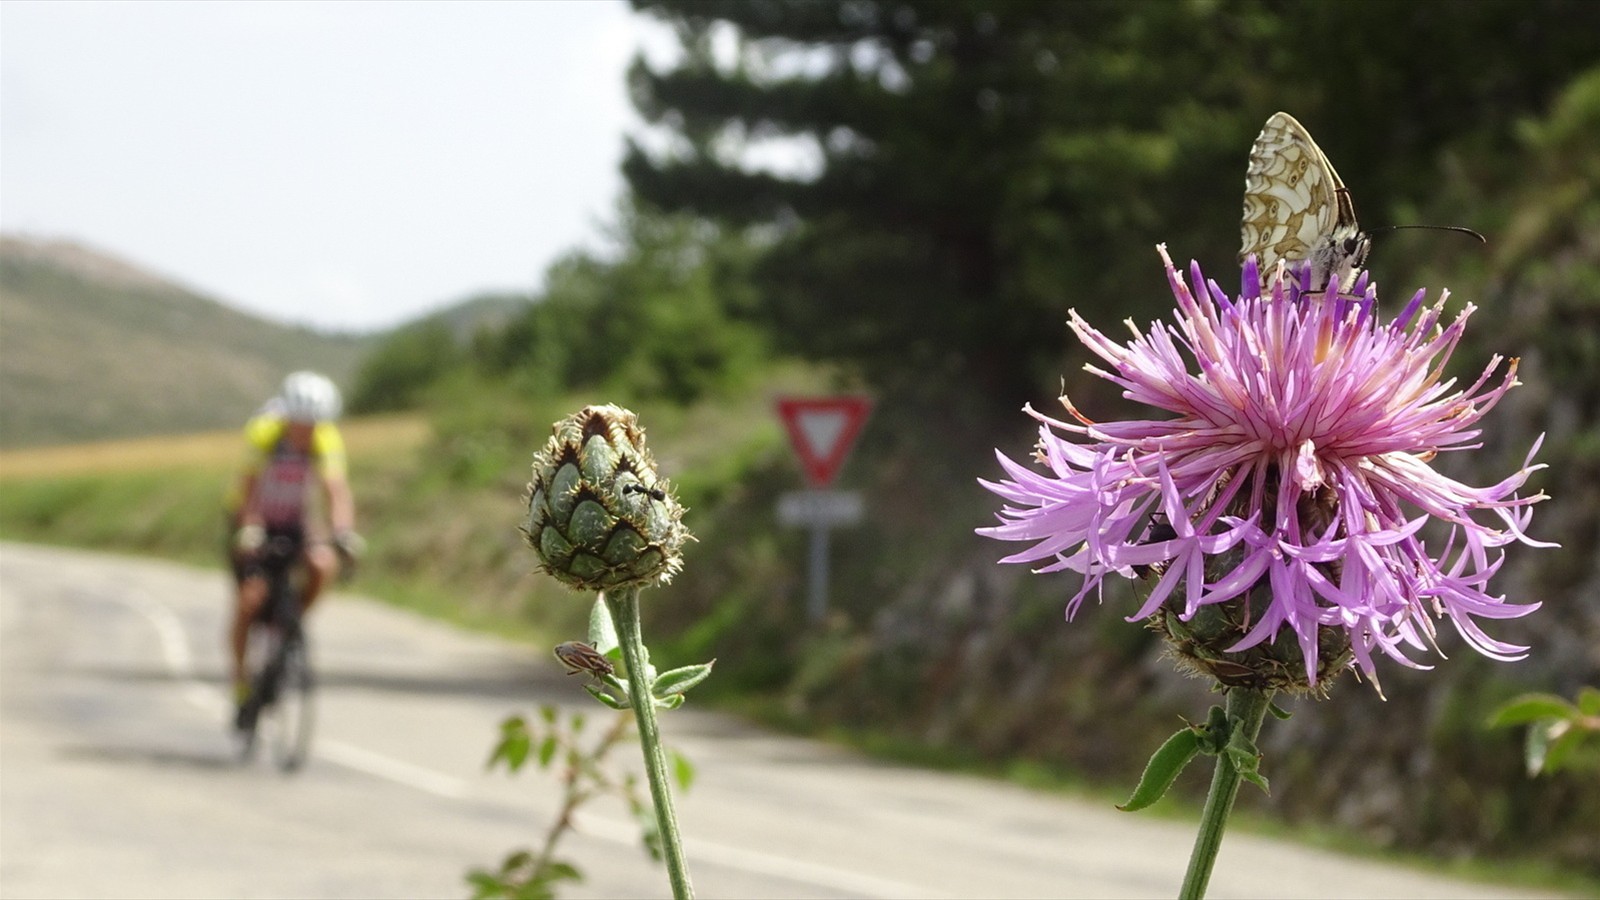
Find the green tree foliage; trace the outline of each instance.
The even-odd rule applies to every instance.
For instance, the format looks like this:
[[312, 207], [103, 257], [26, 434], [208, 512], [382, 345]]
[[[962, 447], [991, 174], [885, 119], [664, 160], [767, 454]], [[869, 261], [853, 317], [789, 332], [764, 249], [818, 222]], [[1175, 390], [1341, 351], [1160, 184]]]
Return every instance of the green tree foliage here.
[[[1277, 813], [1365, 829], [1396, 845], [1460, 853], [1533, 851], [1596, 872], [1595, 785], [1568, 772], [1526, 783], [1514, 735], [1482, 736], [1484, 706], [1530, 689], [1571, 693], [1591, 669], [1600, 448], [1600, 345], [1595, 342], [1600, 83], [1593, 74], [1600, 5], [1581, 2], [1107, 3], [634, 0], [683, 36], [683, 59], [665, 68], [636, 63], [631, 84], [640, 110], [659, 130], [630, 146], [624, 169], [640, 201], [762, 234], [767, 249], [752, 268], [758, 313], [784, 348], [855, 365], [878, 387], [881, 399], [854, 470], [868, 480], [871, 524], [840, 544], [834, 566], [837, 619], [826, 635], [794, 636], [794, 545], [776, 544], [760, 578], [752, 558], [701, 567], [726, 581], [705, 590], [691, 573], [682, 586], [694, 599], [661, 612], [723, 658], [727, 674], [781, 693], [796, 715], [1014, 764], [1028, 760], [1118, 779], [1164, 735], [1181, 686], [1154, 674], [1156, 649], [1119, 622], [1126, 597], [1064, 629], [1054, 625], [1072, 585], [995, 569], [996, 547], [974, 547], [970, 532], [996, 505], [970, 484], [988, 463], [970, 452], [1008, 440], [985, 425], [1044, 394], [1084, 361], [1062, 326], [1069, 306], [1103, 327], [1123, 317], [1149, 318], [1170, 301], [1151, 250], [1161, 240], [1220, 279], [1235, 253], [1246, 150], [1269, 114], [1282, 108], [1306, 123], [1351, 189], [1362, 224], [1465, 224], [1489, 235], [1487, 249], [1427, 231], [1379, 235], [1371, 267], [1391, 298], [1425, 284], [1480, 307], [1453, 373], [1472, 379], [1493, 352], [1522, 357], [1521, 387], [1485, 422], [1483, 450], [1441, 462], [1471, 484], [1503, 477], [1546, 432], [1539, 459], [1553, 465], [1530, 486], [1554, 494], [1535, 516], [1534, 534], [1568, 550], [1510, 555], [1493, 588], [1546, 607], [1495, 632], [1535, 650], [1514, 667], [1455, 652], [1435, 673], [1387, 672], [1385, 700], [1350, 682], [1338, 698], [1273, 729]], [[796, 173], [755, 167], [746, 151], [772, 137], [810, 148], [816, 165]], [[703, 552], [755, 536], [753, 528], [715, 522], [701, 532]], [[746, 480], [751, 523], [769, 509], [769, 470]], [[767, 590], [738, 610], [730, 602], [743, 582], [791, 585], [777, 603]], [[1104, 396], [1080, 404], [1092, 415], [1104, 409]], [[935, 402], [959, 412], [921, 416]]]
[[609, 258], [586, 252], [573, 253], [550, 268], [543, 297], [497, 335], [479, 340], [474, 351], [481, 370], [493, 376], [516, 376], [551, 390], [603, 386], [628, 398], [665, 400], [682, 405], [740, 382], [766, 354], [760, 332], [744, 318], [751, 302], [746, 273], [752, 251], [747, 241], [725, 236], [719, 227], [689, 218], [642, 214], [624, 210], [614, 235], [618, 251]]
[[442, 375], [458, 367], [466, 357], [450, 327], [439, 320], [424, 320], [396, 330], [364, 360], [351, 395], [349, 406], [352, 412], [361, 413], [387, 412], [415, 407], [421, 400], [422, 392]]
[[[779, 237], [757, 271], [765, 316], [790, 349], [855, 363], [883, 390], [947, 405], [966, 393], [1007, 411], [1056, 381], [1070, 306], [1094, 317], [1153, 314], [1164, 296], [1151, 247], [1161, 241], [1214, 267], [1234, 256], [1246, 149], [1270, 112], [1285, 108], [1307, 123], [1352, 188], [1364, 221], [1383, 224], [1394, 207], [1426, 195], [1440, 147], [1469, 136], [1491, 149], [1508, 147], [1515, 117], [1541, 107], [1578, 67], [1593, 61], [1600, 6], [1578, 0], [1441, 2], [1286, 3], [1233, 1], [1156, 3], [945, 0], [634, 0], [635, 6], [674, 25], [684, 40], [682, 61], [664, 71], [637, 62], [631, 82], [638, 109], [672, 138], [665, 149], [631, 145], [623, 169], [640, 198], [670, 210], [689, 210], [730, 224], [771, 226]], [[742, 151], [769, 137], [790, 139], [815, 154], [816, 171], [785, 175], [751, 167]]]
[[455, 405], [491, 383], [548, 396], [578, 389], [603, 389], [620, 399], [665, 401], [682, 405], [740, 384], [767, 355], [767, 342], [748, 316], [752, 301], [747, 275], [755, 245], [710, 223], [688, 217], [638, 213], [624, 207], [611, 234], [613, 246], [608, 253], [573, 251], [549, 267], [544, 291], [530, 303], [521, 298], [486, 296], [396, 331], [366, 359], [352, 394], [351, 409], [360, 413], [419, 407], [433, 390], [442, 405]]

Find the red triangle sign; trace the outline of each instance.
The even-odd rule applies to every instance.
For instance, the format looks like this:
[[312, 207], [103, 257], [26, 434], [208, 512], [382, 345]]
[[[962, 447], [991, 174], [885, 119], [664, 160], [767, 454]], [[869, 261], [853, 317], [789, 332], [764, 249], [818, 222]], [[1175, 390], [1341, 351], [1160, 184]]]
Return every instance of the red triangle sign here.
[[872, 405], [870, 398], [857, 395], [827, 397], [780, 397], [776, 402], [777, 410], [799, 459], [809, 485], [814, 488], [824, 488], [833, 482], [848, 455], [866, 420]]

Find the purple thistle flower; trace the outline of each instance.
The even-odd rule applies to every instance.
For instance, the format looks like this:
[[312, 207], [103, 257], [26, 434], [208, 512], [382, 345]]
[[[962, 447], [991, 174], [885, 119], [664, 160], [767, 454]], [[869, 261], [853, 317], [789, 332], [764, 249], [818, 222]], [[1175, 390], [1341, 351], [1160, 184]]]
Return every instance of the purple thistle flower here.
[[[1537, 609], [1486, 592], [1508, 543], [1553, 546], [1527, 537], [1532, 505], [1546, 495], [1515, 495], [1533, 471], [1537, 439], [1522, 468], [1497, 484], [1479, 489], [1444, 476], [1429, 465], [1438, 452], [1477, 448], [1478, 422], [1516, 382], [1516, 358], [1496, 384], [1490, 380], [1503, 358], [1495, 356], [1475, 383], [1463, 389], [1441, 374], [1475, 307], [1442, 324], [1445, 293], [1429, 307], [1419, 291], [1392, 322], [1379, 319], [1375, 290], [1363, 275], [1349, 294], [1303, 290], [1281, 268], [1265, 294], [1254, 258], [1244, 264], [1242, 296], [1232, 301], [1193, 264], [1188, 286], [1159, 247], [1177, 303], [1176, 327], [1158, 322], [1123, 345], [1113, 342], [1072, 311], [1069, 324], [1082, 343], [1108, 364], [1086, 369], [1122, 387], [1125, 396], [1172, 416], [1097, 424], [1061, 397], [1075, 423], [1025, 410], [1041, 422], [1035, 470], [997, 453], [1007, 480], [980, 482], [1005, 500], [998, 525], [977, 530], [984, 536], [1033, 544], [1001, 562], [1040, 564], [1035, 572], [1077, 571], [1085, 581], [1066, 609], [1069, 620], [1109, 573], [1154, 580], [1147, 600], [1129, 621], [1161, 615], [1182, 633], [1203, 611], [1230, 608], [1227, 638], [1202, 656], [1225, 668], [1201, 667], [1226, 681], [1227, 667], [1253, 659], [1247, 651], [1284, 643], [1295, 652], [1293, 678], [1304, 690], [1353, 663], [1375, 681], [1374, 650], [1417, 669], [1407, 650], [1437, 649], [1435, 620], [1446, 617], [1471, 647], [1495, 660], [1521, 659], [1528, 648], [1490, 638], [1477, 620], [1520, 617]], [[1443, 540], [1422, 534], [1429, 521], [1442, 523]]]

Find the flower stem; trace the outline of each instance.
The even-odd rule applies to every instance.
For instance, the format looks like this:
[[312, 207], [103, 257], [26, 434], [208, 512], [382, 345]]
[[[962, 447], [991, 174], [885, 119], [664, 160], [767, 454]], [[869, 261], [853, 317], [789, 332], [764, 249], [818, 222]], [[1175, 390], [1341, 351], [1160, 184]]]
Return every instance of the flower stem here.
[[694, 896], [684, 856], [668, 779], [665, 756], [661, 742], [653, 696], [648, 681], [638, 599], [639, 587], [629, 587], [604, 594], [616, 625], [627, 671], [629, 694], [637, 723], [646, 770], [659, 830], [662, 852], [667, 866], [673, 894], [676, 900], [687, 900]]
[[[1226, 753], [1220, 753], [1202, 814], [1201, 822], [1180, 894], [1180, 900], [1199, 900], [1204, 897], [1241, 781], [1240, 773]], [[1228, 690], [1226, 710], [1229, 721], [1235, 722], [1252, 743], [1257, 737], [1272, 696], [1272, 691], [1235, 688]]]

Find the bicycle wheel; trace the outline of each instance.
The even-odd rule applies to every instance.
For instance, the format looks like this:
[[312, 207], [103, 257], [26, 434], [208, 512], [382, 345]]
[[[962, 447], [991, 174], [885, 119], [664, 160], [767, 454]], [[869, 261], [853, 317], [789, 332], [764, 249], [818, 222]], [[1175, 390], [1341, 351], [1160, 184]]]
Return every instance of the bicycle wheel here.
[[314, 721], [313, 684], [306, 644], [303, 637], [295, 636], [282, 649], [282, 666], [272, 705], [266, 710], [272, 733], [271, 743], [275, 762], [283, 772], [293, 772], [303, 765], [309, 752]]
[[234, 720], [234, 732], [241, 762], [252, 762], [259, 744], [257, 739], [262, 710], [264, 705], [265, 671], [277, 648], [277, 636], [274, 630], [262, 623], [254, 623], [249, 628], [246, 646], [245, 669], [250, 687], [250, 693], [242, 702]]

